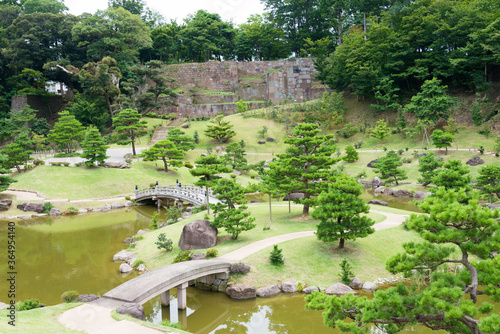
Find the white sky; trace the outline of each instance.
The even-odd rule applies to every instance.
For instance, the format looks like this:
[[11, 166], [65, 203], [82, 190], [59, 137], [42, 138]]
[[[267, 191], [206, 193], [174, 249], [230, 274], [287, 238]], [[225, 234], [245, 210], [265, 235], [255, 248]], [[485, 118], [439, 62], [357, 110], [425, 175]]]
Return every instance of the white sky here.
[[[198, 9], [203, 9], [211, 13], [218, 13], [225, 22], [231, 20], [236, 24], [244, 23], [248, 17], [252, 14], [262, 13], [264, 9], [264, 5], [260, 3], [260, 0], [178, 0], [174, 1], [158, 0], [145, 0], [148, 7], [156, 10], [162, 14], [168, 23], [172, 19], [176, 19], [179, 23], [190, 14], [194, 14]], [[108, 0], [64, 0], [64, 4], [68, 7], [71, 14], [78, 15], [87, 12], [92, 14], [100, 9], [102, 10], [107, 8]]]

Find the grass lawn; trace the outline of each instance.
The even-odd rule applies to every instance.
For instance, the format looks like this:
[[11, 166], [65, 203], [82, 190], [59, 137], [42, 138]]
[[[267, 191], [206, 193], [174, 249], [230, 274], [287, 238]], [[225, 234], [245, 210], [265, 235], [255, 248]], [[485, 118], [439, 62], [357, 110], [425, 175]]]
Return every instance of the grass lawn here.
[[[219, 230], [219, 240], [218, 244], [215, 248], [220, 256], [249, 244], [253, 242], [278, 235], [302, 231], [310, 231], [316, 229], [317, 221], [312, 219], [306, 220], [301, 219], [302, 210], [302, 206], [296, 205], [291, 206], [292, 212], [288, 213], [288, 204], [273, 204], [273, 221], [269, 222], [269, 213], [267, 203], [249, 205], [249, 210], [256, 219], [257, 226], [252, 230], [244, 232], [239, 235], [237, 240], [231, 240], [231, 235], [226, 233], [224, 230]], [[197, 219], [202, 219], [206, 212], [200, 212], [181, 222], [156, 230], [151, 231], [145, 234], [143, 239], [139, 241], [135, 249], [131, 249], [137, 254], [137, 259], [142, 259], [146, 264], [149, 270], [173, 263], [174, 259], [180, 251], [177, 244], [184, 225]], [[174, 250], [170, 252], [165, 252], [156, 248], [155, 242], [160, 233], [164, 233], [174, 242]], [[371, 213], [368, 215], [377, 222], [383, 221], [386, 217], [379, 214]], [[270, 223], [272, 228], [267, 231], [262, 230]], [[193, 252], [204, 252], [207, 250], [199, 250]]]
[[244, 263], [250, 265], [252, 269], [248, 275], [237, 277], [237, 282], [261, 287], [284, 282], [289, 280], [294, 281], [303, 281], [308, 285], [313, 285], [327, 287], [340, 281], [338, 275], [340, 271], [339, 265], [343, 258], [347, 258], [352, 266], [355, 276], [364, 281], [392, 276], [385, 268], [385, 264], [389, 257], [403, 251], [402, 243], [419, 239], [417, 233], [405, 231], [402, 226], [389, 229], [378, 231], [368, 237], [359, 239], [355, 241], [346, 241], [345, 248], [341, 250], [337, 248], [338, 244], [328, 244], [318, 240], [315, 236], [298, 239], [280, 243], [279, 247], [285, 257], [285, 265], [278, 267], [272, 265], [269, 260], [269, 255], [272, 250], [272, 246], [258, 252], [245, 259]]
[[26, 333], [49, 334], [55, 333], [59, 334], [84, 333], [83, 331], [72, 330], [64, 326], [57, 321], [57, 316], [67, 310], [83, 304], [81, 303], [64, 303], [58, 305], [40, 308], [27, 311], [16, 311], [16, 324], [15, 328], [7, 324], [9, 311], [5, 309], [0, 310], [0, 316], [2, 320], [0, 323], [0, 333], [11, 333], [9, 332]]

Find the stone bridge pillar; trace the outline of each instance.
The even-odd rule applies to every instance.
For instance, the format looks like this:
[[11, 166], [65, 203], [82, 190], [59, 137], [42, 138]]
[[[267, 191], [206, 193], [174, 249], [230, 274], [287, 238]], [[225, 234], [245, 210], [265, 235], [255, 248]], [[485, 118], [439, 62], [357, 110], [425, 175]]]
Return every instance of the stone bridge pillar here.
[[187, 300], [186, 289], [188, 286], [188, 282], [186, 282], [178, 286], [177, 287], [177, 293], [178, 305], [178, 309], [183, 310], [187, 308]]
[[164, 306], [169, 306], [170, 302], [170, 294], [169, 290], [168, 290], [161, 294], [161, 305]]

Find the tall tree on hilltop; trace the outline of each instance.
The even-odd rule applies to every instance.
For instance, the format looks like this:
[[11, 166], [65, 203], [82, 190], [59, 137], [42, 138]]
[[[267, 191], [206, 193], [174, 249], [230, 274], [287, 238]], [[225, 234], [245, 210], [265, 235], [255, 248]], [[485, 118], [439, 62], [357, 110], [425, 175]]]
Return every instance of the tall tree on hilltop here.
[[276, 187], [281, 189], [284, 193], [300, 192], [304, 193], [304, 199], [296, 200], [303, 205], [303, 215], [309, 215], [309, 207], [316, 202], [313, 197], [319, 194], [326, 186], [327, 182], [321, 182], [327, 180], [331, 173], [331, 167], [338, 159], [330, 157], [336, 151], [336, 146], [333, 140], [335, 135], [330, 134], [324, 135], [320, 135], [319, 124], [304, 123], [300, 123], [294, 128], [293, 137], [285, 139], [285, 143], [290, 144], [285, 153], [277, 155], [278, 159], [270, 163], [269, 166], [275, 176], [273, 179], [277, 183]]
[[344, 174], [334, 177], [333, 182], [328, 185], [328, 189], [319, 194], [317, 202], [318, 207], [312, 212], [311, 216], [316, 219], [320, 220], [316, 234], [319, 240], [327, 242], [339, 241], [339, 249], [344, 248], [344, 244], [345, 240], [353, 240], [367, 236], [375, 231], [371, 226], [375, 223], [370, 217], [360, 215], [369, 213], [369, 206], [359, 197], [362, 192], [363, 186], [356, 183], [356, 179]]
[[141, 121], [141, 116], [136, 110], [130, 109], [125, 109], [120, 112], [113, 120], [113, 126], [115, 127], [115, 131], [118, 135], [118, 145], [128, 145], [129, 143], [132, 145], [132, 149], [133, 155], [136, 155], [135, 142], [137, 138], [147, 133], [146, 129], [147, 125], [146, 121]]

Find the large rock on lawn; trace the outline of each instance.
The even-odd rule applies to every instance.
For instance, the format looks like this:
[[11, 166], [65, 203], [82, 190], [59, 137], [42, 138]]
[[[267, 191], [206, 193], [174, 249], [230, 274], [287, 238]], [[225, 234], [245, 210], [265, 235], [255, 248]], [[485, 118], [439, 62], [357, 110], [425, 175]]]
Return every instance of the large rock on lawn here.
[[12, 204], [12, 200], [8, 199], [3, 199], [1, 200], [0, 201], [0, 211], [4, 211], [9, 210], [10, 205]]
[[113, 257], [113, 261], [120, 261], [127, 262], [132, 258], [133, 258], [135, 254], [132, 252], [126, 250], [122, 250], [114, 255]]
[[297, 292], [297, 286], [298, 286], [297, 282], [292, 282], [288, 281], [283, 283], [281, 288], [283, 292], [288, 293], [292, 293]]
[[231, 273], [236, 274], [245, 274], [249, 272], [250, 270], [250, 266], [246, 265], [243, 263], [237, 263], [232, 265], [231, 264], [230, 271]]
[[123, 208], [126, 206], [122, 203], [112, 203], [111, 205], [111, 209], [116, 209]]
[[144, 307], [139, 304], [131, 303], [126, 303], [124, 304], [118, 308], [116, 312], [120, 314], [128, 314], [137, 319], [144, 320], [145, 314]]
[[77, 301], [82, 302], [91, 302], [96, 300], [100, 298], [99, 297], [93, 294], [82, 294], [84, 295], [80, 295], [77, 297]]
[[374, 191], [374, 193], [383, 193], [383, 192], [385, 188], [384, 186], [381, 186], [377, 187]]
[[475, 156], [467, 161], [466, 164], [470, 166], [476, 166], [480, 164], [484, 164], [484, 160], [477, 156]]
[[416, 198], [426, 198], [427, 196], [424, 192], [420, 191], [419, 191], [415, 192], [415, 193], [413, 197]]
[[248, 299], [255, 298], [256, 296], [256, 290], [255, 286], [245, 285], [232, 285], [226, 289], [226, 294], [230, 296], [231, 298], [236, 299]]
[[210, 226], [210, 221], [206, 220], [195, 220], [195, 221], [185, 225], [179, 240], [178, 246], [183, 250], [208, 249], [217, 246], [217, 236], [218, 232], [216, 228]]
[[368, 202], [368, 204], [372, 204], [384, 206], [388, 206], [388, 203], [384, 201], [378, 200], [372, 200]]
[[290, 193], [290, 194], [285, 196], [283, 199], [283, 201], [288, 201], [289, 199], [293, 201], [293, 200], [302, 199], [304, 198], [304, 193]]
[[49, 212], [49, 215], [52, 216], [57, 216], [61, 215], [61, 214], [60, 210], [55, 208], [51, 208]]
[[374, 177], [374, 179], [372, 181], [372, 187], [375, 188], [379, 187], [381, 182], [380, 178], [378, 177]]
[[413, 195], [410, 191], [402, 189], [400, 189], [396, 191], [392, 194], [396, 197], [405, 198], [409, 197], [413, 197]]
[[271, 286], [260, 288], [256, 291], [256, 295], [259, 297], [270, 297], [275, 296], [281, 293], [281, 290], [278, 285], [273, 285]]
[[127, 168], [131, 168], [130, 164], [129, 164], [124, 161], [120, 161], [118, 162], [105, 162], [103, 166], [107, 168], [117, 168], [122, 169]]
[[133, 269], [128, 263], [122, 263], [119, 268], [119, 271], [122, 273], [128, 273], [134, 270]]
[[371, 282], [365, 282], [362, 287], [363, 289], [364, 290], [372, 292], [378, 290], [378, 286], [375, 283]]
[[302, 291], [306, 294], [310, 294], [315, 291], [319, 291], [319, 288], [315, 286], [310, 286], [308, 287], [307, 287]]
[[17, 208], [23, 211], [28, 212], [33, 212], [42, 213], [44, 209], [43, 206], [45, 204], [41, 203], [36, 203], [22, 202], [17, 205]]
[[383, 190], [383, 194], [386, 195], [392, 195], [394, 194], [394, 190], [391, 188], [386, 188]]
[[334, 283], [336, 284], [332, 285], [325, 290], [325, 294], [332, 295], [339, 295], [352, 294], [356, 294], [356, 292], [348, 286], [344, 284], [340, 283]]
[[356, 290], [362, 289], [363, 285], [363, 282], [358, 279], [359, 278], [355, 278], [350, 282], [349, 287]]

